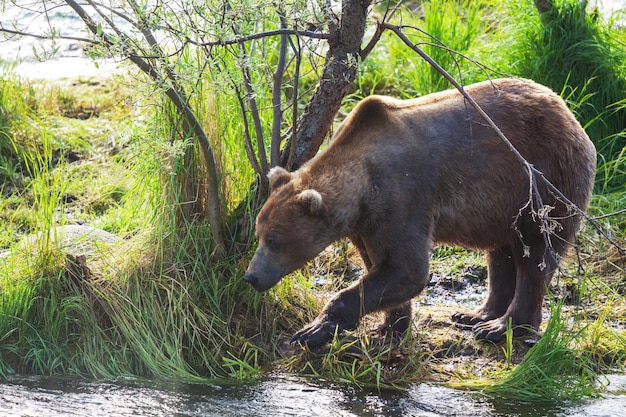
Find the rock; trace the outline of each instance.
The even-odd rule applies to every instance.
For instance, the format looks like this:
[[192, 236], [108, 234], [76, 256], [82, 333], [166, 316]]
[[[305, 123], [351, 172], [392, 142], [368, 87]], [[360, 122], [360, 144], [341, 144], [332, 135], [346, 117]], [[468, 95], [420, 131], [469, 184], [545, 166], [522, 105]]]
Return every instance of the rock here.
[[[84, 255], [89, 259], [99, 254], [108, 247], [123, 242], [123, 239], [109, 232], [89, 226], [83, 225], [65, 225], [52, 228], [49, 232], [49, 238], [51, 242], [55, 242], [59, 249], [67, 255], [78, 256]], [[18, 247], [24, 248], [36, 246], [39, 241], [44, 237], [44, 232], [27, 236], [19, 243]], [[0, 259], [9, 256], [10, 251], [0, 252]]]

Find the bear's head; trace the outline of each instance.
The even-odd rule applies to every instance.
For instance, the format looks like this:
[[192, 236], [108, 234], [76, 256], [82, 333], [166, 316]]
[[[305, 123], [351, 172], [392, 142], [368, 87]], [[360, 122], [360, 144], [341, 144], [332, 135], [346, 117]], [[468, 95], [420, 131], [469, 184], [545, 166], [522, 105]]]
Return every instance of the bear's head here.
[[259, 291], [266, 291], [278, 283], [282, 277], [301, 267], [319, 253], [330, 243], [327, 231], [327, 211], [320, 193], [313, 189], [301, 189], [291, 173], [279, 167], [274, 167], [268, 174], [271, 190], [270, 196], [259, 213], [256, 223], [256, 234], [258, 246], [243, 278]]

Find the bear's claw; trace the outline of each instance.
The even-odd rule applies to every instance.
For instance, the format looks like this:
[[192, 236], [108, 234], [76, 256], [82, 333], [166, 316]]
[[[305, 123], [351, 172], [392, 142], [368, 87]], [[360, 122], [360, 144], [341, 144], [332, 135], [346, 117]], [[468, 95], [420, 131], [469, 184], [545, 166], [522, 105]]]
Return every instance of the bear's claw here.
[[328, 320], [325, 321], [321, 320], [316, 320], [294, 334], [290, 341], [293, 344], [300, 344], [305, 345], [310, 349], [315, 349], [320, 347], [331, 340], [336, 333], [338, 334], [343, 330], [339, 324], [334, 321]]
[[[477, 340], [489, 341], [494, 343], [498, 343], [505, 339], [507, 330], [507, 324], [508, 318], [503, 317], [501, 318], [476, 324], [472, 329]], [[536, 333], [536, 330], [527, 325], [512, 325], [513, 337], [518, 337], [525, 336], [532, 333]]]
[[456, 312], [451, 315], [451, 320], [457, 323], [457, 325], [464, 326], [472, 326], [484, 321], [484, 320], [474, 314], [458, 312]]
[[486, 326], [487, 323], [479, 323], [473, 327], [474, 337], [478, 340], [487, 341], [495, 343], [499, 343], [504, 339], [506, 331], [506, 327], [496, 326]]
[[503, 314], [491, 309], [482, 307], [477, 309], [470, 312], [456, 312], [451, 315], [451, 320], [457, 323], [457, 325], [463, 326], [464, 325], [473, 326], [499, 318]]

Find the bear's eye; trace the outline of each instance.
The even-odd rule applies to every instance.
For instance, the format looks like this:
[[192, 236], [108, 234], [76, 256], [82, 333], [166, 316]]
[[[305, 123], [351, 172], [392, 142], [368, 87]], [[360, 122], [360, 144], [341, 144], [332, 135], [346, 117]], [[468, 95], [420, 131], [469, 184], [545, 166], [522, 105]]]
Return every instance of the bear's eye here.
[[280, 247], [280, 243], [277, 237], [273, 234], [267, 234], [265, 238], [265, 245], [271, 250], [278, 250]]

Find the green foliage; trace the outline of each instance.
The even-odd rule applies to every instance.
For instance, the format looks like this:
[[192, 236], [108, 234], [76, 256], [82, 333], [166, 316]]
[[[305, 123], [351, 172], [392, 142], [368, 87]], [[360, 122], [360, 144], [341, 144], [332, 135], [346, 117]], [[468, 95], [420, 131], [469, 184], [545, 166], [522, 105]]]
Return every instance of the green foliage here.
[[596, 146], [599, 156], [600, 169], [598, 179], [598, 186], [605, 191], [622, 187], [626, 180], [623, 174], [617, 175], [604, 167], [606, 163], [620, 159], [626, 144], [626, 110], [619, 105], [626, 94], [626, 50], [624, 46], [625, 37], [612, 26], [612, 22], [598, 15], [597, 9], [589, 13], [584, 8], [585, 2], [574, 0], [556, 0], [554, 10], [543, 14], [540, 18], [532, 2], [521, 2], [514, 0], [507, 3], [510, 8], [510, 22], [501, 32], [502, 40], [497, 46], [507, 51], [503, 55], [508, 56], [505, 71], [532, 79], [550, 87], [565, 96]]
[[229, 370], [231, 376], [239, 380], [249, 380], [254, 378], [261, 374], [261, 370], [258, 366], [258, 362], [259, 350], [255, 345], [245, 344], [242, 350], [243, 356], [241, 359], [230, 352], [227, 353], [227, 357], [222, 358], [224, 367]]
[[21, 99], [22, 95], [22, 86], [18, 83], [14, 82], [11, 78], [3, 74], [10, 74], [10, 68], [6, 68], [6, 64], [0, 63], [0, 86], [0, 184], [2, 184], [0, 190], [3, 194], [7, 193], [6, 188], [14, 186], [19, 180], [20, 166], [20, 160], [19, 155], [21, 151], [20, 147], [12, 138], [14, 131], [19, 131], [23, 124], [24, 119], [27, 119], [31, 111], [25, 100]]
[[[467, 83], [486, 77], [481, 69], [464, 57], [476, 49], [483, 35], [488, 29], [490, 20], [485, 9], [485, 1], [432, 0], [423, 2], [413, 10], [401, 9], [394, 21], [406, 27], [405, 31], [412, 40], [449, 72]], [[410, 98], [450, 88], [446, 81], [439, 73], [410, 50], [394, 34], [384, 34], [382, 44], [359, 66], [359, 77], [356, 82], [356, 99], [371, 94], [390, 94], [404, 98]]]
[[[456, 74], [458, 78], [464, 79], [461, 70], [469, 63], [457, 54], [467, 53], [485, 29], [481, 2], [469, 1], [432, 0], [423, 4], [423, 11], [425, 19], [424, 30], [433, 40], [425, 40], [424, 51], [451, 74]], [[425, 77], [421, 84], [429, 87], [428, 93], [448, 88], [447, 83], [434, 68], [420, 61], [422, 67], [419, 73]]]

